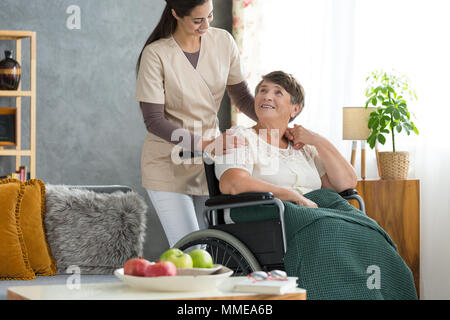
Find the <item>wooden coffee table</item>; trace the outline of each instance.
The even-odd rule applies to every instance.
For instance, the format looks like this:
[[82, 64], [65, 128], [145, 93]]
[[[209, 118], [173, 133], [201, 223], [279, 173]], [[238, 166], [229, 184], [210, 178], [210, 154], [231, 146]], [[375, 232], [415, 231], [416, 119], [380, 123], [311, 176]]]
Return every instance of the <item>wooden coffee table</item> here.
[[218, 288], [206, 291], [190, 292], [162, 292], [138, 290], [133, 288], [122, 282], [106, 283], [93, 283], [85, 284], [81, 283], [79, 289], [72, 289], [65, 285], [25, 286], [10, 287], [7, 292], [8, 296], [8, 300], [174, 300], [178, 299], [197, 300], [306, 300], [306, 290], [297, 288], [283, 295], [278, 295], [254, 293], [248, 293], [232, 292], [235, 283], [246, 277], [230, 277], [223, 282]]

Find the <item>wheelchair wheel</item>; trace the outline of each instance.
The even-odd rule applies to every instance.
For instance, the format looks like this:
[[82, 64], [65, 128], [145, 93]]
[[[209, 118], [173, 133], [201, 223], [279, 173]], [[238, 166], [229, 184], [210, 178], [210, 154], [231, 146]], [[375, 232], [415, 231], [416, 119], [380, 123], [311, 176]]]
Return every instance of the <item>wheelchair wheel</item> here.
[[214, 263], [223, 265], [234, 271], [233, 276], [239, 276], [246, 275], [252, 272], [262, 270], [258, 262], [254, 256], [244, 244], [235, 237], [223, 231], [211, 229], [207, 229], [205, 230], [200, 230], [187, 235], [177, 242], [174, 247], [184, 251], [200, 247], [209, 252], [213, 258]]

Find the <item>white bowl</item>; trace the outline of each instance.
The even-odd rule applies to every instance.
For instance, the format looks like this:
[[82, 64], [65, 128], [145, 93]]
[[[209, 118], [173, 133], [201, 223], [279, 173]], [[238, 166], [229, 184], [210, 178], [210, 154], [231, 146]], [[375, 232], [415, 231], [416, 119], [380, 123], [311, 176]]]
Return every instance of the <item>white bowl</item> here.
[[125, 276], [123, 268], [115, 270], [114, 275], [130, 286], [137, 289], [153, 291], [200, 291], [214, 289], [226, 279], [232, 275], [233, 271], [226, 267], [220, 266], [222, 267], [213, 274], [205, 275], [182, 275], [172, 276], [150, 277], [142, 277], [126, 275]]
[[205, 275], [212, 274], [216, 272], [222, 268], [223, 266], [219, 264], [214, 264], [212, 268], [177, 268], [177, 275], [194, 275], [192, 276], [199, 275]]

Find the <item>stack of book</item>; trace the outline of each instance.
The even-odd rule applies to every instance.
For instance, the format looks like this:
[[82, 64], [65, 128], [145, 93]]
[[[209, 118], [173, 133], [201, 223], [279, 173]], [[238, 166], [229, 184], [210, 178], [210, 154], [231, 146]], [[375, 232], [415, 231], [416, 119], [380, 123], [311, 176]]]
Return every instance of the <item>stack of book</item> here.
[[0, 176], [0, 180], [3, 179], [16, 179], [21, 181], [22, 182], [29, 180], [30, 176], [26, 166], [20, 166], [19, 170], [7, 175]]
[[233, 290], [236, 292], [249, 292], [253, 293], [276, 294], [284, 294], [292, 291], [297, 288], [297, 277], [288, 277], [287, 279], [281, 280], [255, 280], [251, 278], [244, 279], [236, 284]]

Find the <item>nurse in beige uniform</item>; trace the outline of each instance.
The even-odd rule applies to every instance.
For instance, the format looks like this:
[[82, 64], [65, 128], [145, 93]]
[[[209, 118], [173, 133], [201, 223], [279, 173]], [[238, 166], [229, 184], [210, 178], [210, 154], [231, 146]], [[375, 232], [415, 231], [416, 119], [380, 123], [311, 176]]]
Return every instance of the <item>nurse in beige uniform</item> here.
[[216, 153], [226, 152], [227, 148], [240, 147], [239, 142], [229, 142], [226, 133], [220, 135], [217, 116], [221, 101], [226, 89], [234, 105], [255, 121], [256, 115], [253, 108], [254, 98], [250, 91], [244, 78], [238, 49], [231, 35], [225, 30], [214, 28], [209, 25], [213, 18], [213, 7], [212, 0], [166, 0], [166, 6], [159, 22], [147, 41], [138, 60], [137, 75], [136, 99], [139, 103], [148, 132], [143, 146], [141, 163], [142, 183], [146, 189], [166, 234], [170, 247], [186, 234], [206, 227], [203, 220], [202, 211], [208, 192], [201, 158], [194, 160], [183, 160], [178, 157], [179, 151], [184, 150], [194, 152], [214, 149]]

